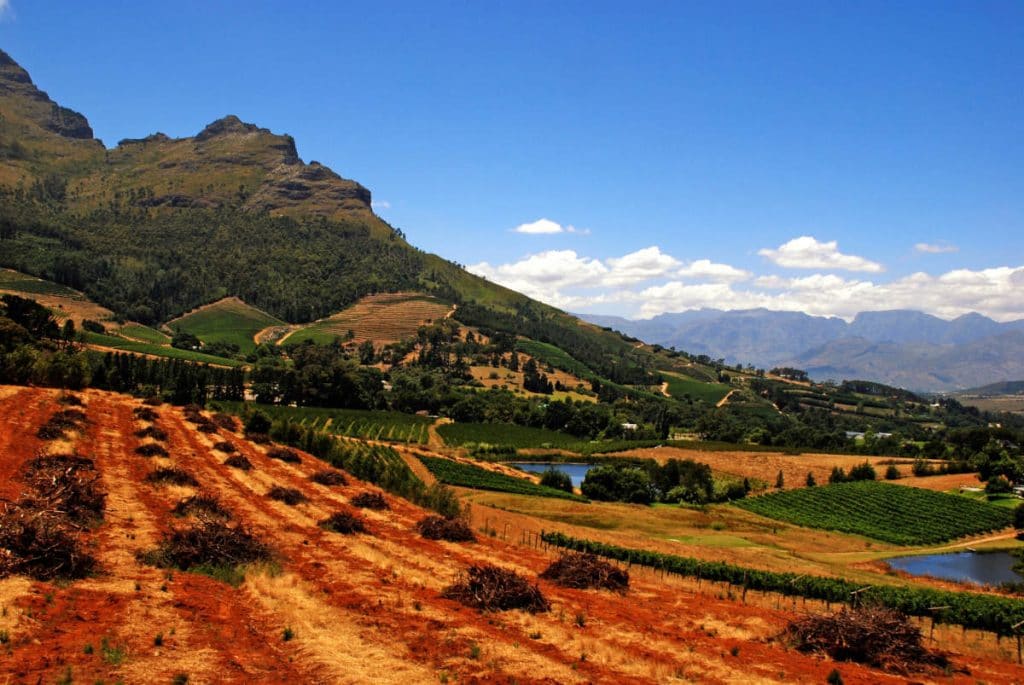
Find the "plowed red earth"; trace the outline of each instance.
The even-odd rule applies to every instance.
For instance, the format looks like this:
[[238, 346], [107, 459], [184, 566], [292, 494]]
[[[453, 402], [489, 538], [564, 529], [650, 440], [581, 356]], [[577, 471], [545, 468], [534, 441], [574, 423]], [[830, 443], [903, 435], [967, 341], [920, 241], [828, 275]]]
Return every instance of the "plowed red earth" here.
[[[636, 575], [628, 595], [564, 589], [543, 581], [538, 584], [554, 606], [550, 614], [482, 614], [440, 597], [441, 589], [470, 564], [489, 561], [535, 578], [551, 560], [543, 551], [487, 537], [471, 545], [422, 540], [414, 525], [426, 512], [389, 494], [390, 511], [364, 511], [371, 534], [344, 536], [318, 529], [317, 522], [346, 505], [350, 497], [371, 487], [350, 477], [348, 486], [326, 487], [308, 480], [323, 464], [305, 453], [299, 465], [268, 459], [266, 449], [225, 430], [211, 436], [197, 432], [176, 407], [158, 406], [156, 424], [168, 433], [169, 458], [140, 458], [134, 432], [147, 424], [135, 420], [131, 410], [140, 404], [127, 396], [91, 391], [81, 394], [90, 423], [64, 446], [94, 459], [109, 497], [104, 522], [86, 537], [101, 571], [88, 579], [57, 585], [16, 577], [0, 579], [0, 683], [51, 683], [70, 674], [74, 682], [167, 683], [181, 673], [192, 683], [419, 683], [440, 682], [499, 683], [804, 682], [822, 682], [837, 667], [845, 683], [901, 682], [903, 678], [861, 666], [801, 655], [773, 639], [796, 614], [703, 595], [646, 574]], [[197, 489], [146, 484], [143, 479], [154, 467], [173, 465], [188, 471], [275, 550], [277, 563], [247, 570], [245, 582], [236, 588], [203, 575], [160, 570], [137, 562], [135, 553], [153, 548], [163, 533], [186, 522], [169, 514], [174, 504]], [[19, 466], [41, 450], [52, 450], [34, 432], [57, 407], [57, 391], [0, 387], [0, 498], [17, 498]], [[1024, 670], [1011, 663], [953, 655], [954, 673], [915, 676], [916, 680], [1011, 682], [1024, 680]], [[228, 440], [254, 464], [246, 473], [223, 465], [224, 454], [211, 448], [220, 440]], [[300, 489], [310, 500], [293, 508], [265, 497], [274, 484]]]

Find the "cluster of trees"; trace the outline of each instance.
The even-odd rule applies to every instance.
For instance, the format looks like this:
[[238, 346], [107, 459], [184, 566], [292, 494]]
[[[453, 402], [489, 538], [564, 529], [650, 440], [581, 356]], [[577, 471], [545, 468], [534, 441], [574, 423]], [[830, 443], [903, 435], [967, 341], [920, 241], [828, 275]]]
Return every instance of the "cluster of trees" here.
[[401, 241], [381, 240], [371, 234], [370, 217], [331, 221], [318, 217], [299, 220], [223, 207], [216, 209], [179, 208], [172, 211], [106, 208], [74, 215], [60, 203], [44, 202], [33, 196], [0, 187], [0, 225], [11, 227], [0, 235], [0, 265], [52, 280], [82, 291], [123, 318], [152, 325], [231, 293], [285, 321], [307, 322], [334, 313], [366, 294], [416, 288], [423, 255]]
[[623, 461], [596, 466], [588, 471], [581, 486], [581, 491], [584, 496], [595, 500], [647, 504], [654, 502], [700, 504], [738, 499], [746, 496], [751, 487], [747, 480], [728, 483], [721, 492], [717, 491], [712, 471], [708, 465], [687, 459], [670, 459], [661, 466], [652, 460]]

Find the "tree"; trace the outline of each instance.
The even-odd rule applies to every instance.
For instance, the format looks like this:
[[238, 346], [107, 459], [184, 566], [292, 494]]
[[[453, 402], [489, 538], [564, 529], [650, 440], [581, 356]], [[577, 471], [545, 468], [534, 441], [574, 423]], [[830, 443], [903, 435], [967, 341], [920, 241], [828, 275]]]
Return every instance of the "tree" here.
[[893, 480], [900, 479], [901, 475], [898, 468], [894, 465], [889, 465], [885, 472], [885, 479], [889, 480]]
[[779, 470], [777, 476], [775, 483], [776, 489], [782, 489], [784, 486], [784, 475], [782, 470]]
[[807, 487], [812, 487], [816, 486], [816, 480], [812, 472], [808, 471], [805, 482]]
[[369, 365], [374, 363], [376, 356], [373, 342], [371, 340], [367, 340], [359, 345], [358, 351], [360, 363], [364, 365]]
[[1024, 503], [1017, 506], [1014, 510], [1014, 526], [1018, 531], [1018, 535], [1024, 534]]
[[549, 468], [542, 473], [540, 480], [541, 485], [554, 488], [567, 492], [573, 492], [573, 487], [571, 477], [565, 472], [550, 466]]
[[877, 475], [874, 469], [869, 462], [866, 461], [861, 464], [853, 466], [850, 471], [847, 479], [851, 481], [868, 480], [875, 480]]

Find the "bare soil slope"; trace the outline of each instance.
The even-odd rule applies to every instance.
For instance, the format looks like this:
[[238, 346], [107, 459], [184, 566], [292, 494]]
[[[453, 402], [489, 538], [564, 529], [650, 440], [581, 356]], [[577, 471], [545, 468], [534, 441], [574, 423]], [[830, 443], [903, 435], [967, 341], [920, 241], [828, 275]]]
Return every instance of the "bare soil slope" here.
[[[305, 453], [297, 465], [268, 458], [267, 450], [224, 428], [213, 435], [198, 432], [177, 407], [157, 406], [155, 421], [139, 421], [132, 412], [141, 403], [128, 397], [96, 391], [81, 393], [89, 423], [59, 444], [43, 442], [35, 432], [58, 408], [58, 391], [0, 387], [0, 499], [18, 498], [20, 466], [41, 451], [73, 451], [93, 459], [108, 495], [104, 522], [86, 535], [86, 545], [99, 561], [99, 572], [83, 580], [54, 584], [14, 576], [0, 579], [0, 681], [14, 683], [54, 682], [70, 675], [74, 682], [167, 682], [184, 673], [191, 683], [422, 683], [444, 681], [491, 683], [651, 683], [678, 679], [702, 682], [823, 682], [836, 663], [792, 652], [772, 639], [796, 613], [702, 593], [644, 572], [635, 573], [629, 594], [565, 589], [541, 580], [539, 586], [554, 608], [547, 614], [482, 614], [440, 597], [442, 589], [471, 564], [489, 562], [518, 571], [533, 581], [552, 559], [548, 553], [517, 542], [484, 536], [476, 543], [458, 544], [424, 540], [414, 528], [425, 511], [387, 494], [390, 511], [362, 511], [370, 533], [346, 536], [322, 530], [316, 522], [347, 506], [350, 497], [373, 488], [349, 476], [347, 485], [329, 487], [313, 483], [309, 477], [325, 465]], [[185, 470], [275, 551], [276, 563], [250, 570], [238, 588], [202, 575], [160, 569], [138, 562], [137, 553], [152, 549], [167, 530], [188, 524], [170, 513], [175, 504], [198, 488], [148, 484], [144, 479], [153, 469], [172, 465]], [[939, 680], [1005, 682], [1024, 680], [1024, 670], [1006, 662], [957, 657], [954, 674]], [[134, 433], [153, 424], [166, 433], [167, 457], [141, 457], [135, 449], [145, 442]], [[838, 664], [845, 683], [899, 682], [901, 678], [851, 664]], [[265, 496], [273, 485], [299, 489], [309, 501], [291, 507]], [[224, 465], [224, 440], [254, 465], [248, 473]]]

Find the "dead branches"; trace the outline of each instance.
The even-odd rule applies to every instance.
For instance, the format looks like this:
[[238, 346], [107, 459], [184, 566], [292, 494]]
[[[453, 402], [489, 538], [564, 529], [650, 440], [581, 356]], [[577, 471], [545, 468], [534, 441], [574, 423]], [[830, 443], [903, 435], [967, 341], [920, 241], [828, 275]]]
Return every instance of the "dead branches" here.
[[213, 495], [204, 491], [187, 498], [180, 500], [171, 512], [174, 516], [182, 517], [190, 515], [226, 520], [231, 519], [233, 514]]
[[212, 422], [220, 428], [232, 432], [237, 432], [239, 429], [239, 424], [237, 419], [233, 416], [223, 413], [215, 413], [212, 417]]
[[166, 467], [164, 468], [159, 468], [151, 472], [146, 476], [145, 481], [151, 483], [161, 485], [168, 484], [182, 486], [190, 486], [197, 487], [199, 484], [195, 477], [180, 468], [174, 467]]
[[348, 484], [347, 479], [344, 474], [339, 471], [332, 469], [327, 469], [318, 471], [310, 476], [310, 480], [316, 483], [327, 486], [344, 486]]
[[290, 449], [279, 447], [275, 447], [267, 450], [267, 456], [270, 458], [282, 461], [288, 463], [300, 463], [302, 458], [294, 451]]
[[435, 540], [444, 540], [454, 542], [472, 542], [477, 539], [468, 524], [461, 519], [447, 519], [437, 515], [426, 517], [416, 524], [417, 529], [424, 538]]
[[250, 471], [253, 467], [252, 463], [244, 455], [238, 454], [234, 454], [226, 459], [224, 462], [225, 465], [245, 471]]
[[174, 530], [164, 536], [157, 549], [139, 555], [141, 561], [159, 567], [189, 570], [199, 567], [223, 567], [271, 560], [271, 551], [258, 537], [241, 525], [230, 525], [219, 520], [202, 519], [189, 528]]
[[166, 432], [154, 425], [141, 429], [135, 432], [135, 436], [140, 439], [149, 438], [158, 441], [166, 441], [168, 436]]
[[289, 506], [294, 506], [309, 500], [302, 492], [297, 489], [275, 485], [268, 491], [267, 496], [271, 499], [281, 502]]
[[390, 508], [386, 500], [382, 494], [378, 492], [365, 491], [354, 496], [350, 499], [350, 503], [354, 506], [367, 509], [378, 510], [389, 510]]
[[366, 533], [367, 529], [363, 518], [354, 512], [346, 511], [339, 511], [317, 524], [326, 530], [342, 534]]
[[591, 554], [571, 552], [564, 554], [550, 565], [540, 576], [561, 586], [580, 589], [594, 588], [605, 589], [623, 593], [629, 588], [629, 573]]
[[78, 409], [71, 408], [60, 410], [52, 415], [48, 421], [37, 430], [37, 437], [44, 440], [54, 440], [64, 438], [67, 430], [81, 430], [88, 421], [85, 413]]
[[228, 441], [221, 441], [213, 444], [213, 449], [226, 454], [232, 454], [238, 451], [234, 444]]
[[146, 457], [152, 457], [156, 456], [161, 457], [168, 457], [169, 453], [163, 446], [156, 443], [148, 443], [138, 446], [134, 451], [141, 456]]
[[904, 674], [929, 668], [946, 666], [948, 662], [943, 655], [931, 652], [923, 646], [921, 631], [899, 612], [886, 608], [869, 606], [861, 608], [845, 608], [834, 614], [823, 616], [810, 616], [791, 622], [783, 636], [800, 651], [824, 653], [837, 660], [853, 661]]
[[476, 565], [468, 568], [456, 583], [444, 589], [442, 597], [455, 600], [465, 605], [484, 611], [501, 611], [513, 609], [519, 609], [532, 613], [545, 612], [550, 609], [550, 605], [536, 585], [531, 585], [528, 580], [512, 571], [491, 565]]

